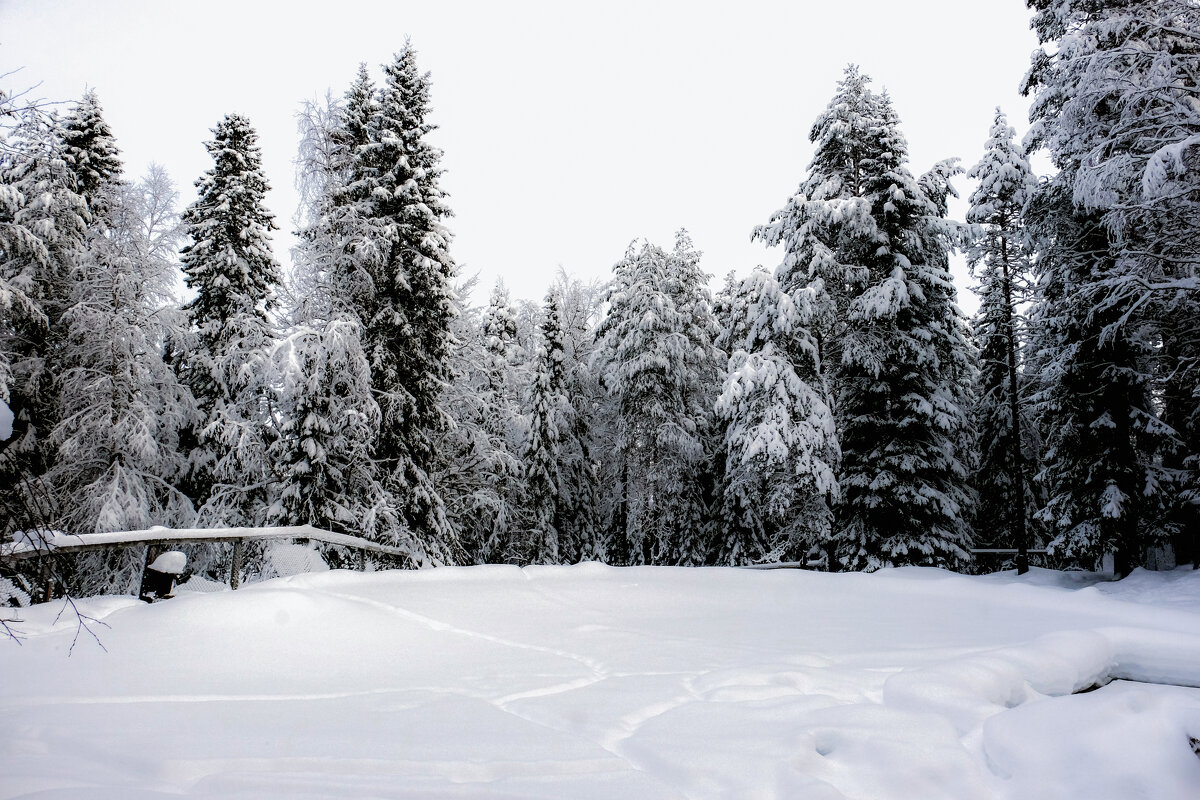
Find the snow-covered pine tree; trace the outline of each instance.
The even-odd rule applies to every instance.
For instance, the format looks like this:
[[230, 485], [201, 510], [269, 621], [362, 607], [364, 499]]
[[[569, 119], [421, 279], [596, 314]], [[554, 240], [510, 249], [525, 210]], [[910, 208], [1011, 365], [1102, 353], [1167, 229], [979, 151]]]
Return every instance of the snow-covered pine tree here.
[[975, 391], [976, 403], [973, 414], [977, 459], [972, 483], [977, 493], [977, 532], [987, 541], [1003, 547], [1018, 547], [1018, 571], [1028, 569], [1029, 521], [1032, 496], [1029, 489], [1037, 454], [1029, 451], [1032, 437], [1022, 428], [1026, 424], [1029, 384], [1022, 374], [1021, 343], [1025, 328], [1020, 304], [1028, 298], [1030, 262], [1022, 218], [1023, 207], [1037, 183], [1027, 160], [1015, 141], [1015, 132], [998, 108], [983, 157], [967, 174], [979, 183], [971, 195], [967, 221], [978, 226], [978, 236], [968, 249], [968, 262], [979, 282], [980, 307], [973, 330], [980, 366]]
[[670, 515], [678, 531], [676, 551], [671, 558], [672, 562], [688, 566], [700, 566], [708, 562], [715, 530], [717, 477], [712, 470], [714, 455], [720, 444], [715, 435], [715, 400], [720, 391], [720, 375], [725, 365], [715, 344], [720, 332], [713, 310], [713, 299], [707, 287], [711, 276], [699, 267], [701, 252], [696, 249], [687, 231], [682, 229], [677, 232], [673, 250], [668, 256], [665, 287], [677, 317], [679, 340], [682, 345], [678, 357], [682, 363], [678, 387], [680, 414], [693, 422], [694, 437], [701, 449], [694, 455], [689, 446], [679, 452], [693, 457], [678, 465], [678, 491], [672, 493]]
[[[337, 168], [346, 171], [347, 176], [353, 178], [362, 178], [353, 174], [353, 160], [359, 148], [367, 145], [371, 140], [371, 131], [372, 121], [377, 112], [376, 88], [365, 63], [360, 63], [354, 79], [346, 93], [340, 115], [340, 123], [335, 129], [333, 141], [338, 145], [340, 156], [337, 160]], [[351, 198], [338, 198], [345, 201]]]
[[[347, 135], [346, 106], [328, 98], [324, 104], [308, 104], [300, 117], [301, 146], [298, 161], [301, 190], [300, 229], [288, 286], [293, 305], [286, 314], [293, 327], [271, 350], [272, 373], [276, 387], [274, 416], [278, 419], [278, 437], [267, 452], [279, 476], [272, 489], [268, 519], [275, 524], [308, 524], [394, 543], [416, 553], [420, 548], [405, 533], [393, 495], [383, 486], [374, 452], [382, 415], [372, 393], [370, 365], [362, 344], [362, 322], [358, 313], [365, 283], [352, 247], [353, 209], [344, 193], [351, 174], [354, 143]], [[356, 85], [365, 93], [368, 108], [372, 89], [362, 69]]]
[[1156, 455], [1159, 428], [1150, 397], [1151, 341], [1130, 326], [1120, 326], [1115, 335], [1104, 335], [1105, 328], [1117, 321], [1126, 308], [1098, 311], [1086, 298], [1093, 280], [1112, 269], [1107, 233], [1099, 216], [1073, 206], [1069, 188], [1051, 180], [1029, 203], [1026, 220], [1038, 238], [1036, 267], [1039, 297], [1033, 320], [1042, 371], [1036, 409], [1047, 440], [1040, 477], [1049, 498], [1037, 516], [1050, 527], [1050, 552], [1094, 567], [1105, 553], [1116, 554], [1115, 569], [1122, 575], [1141, 559], [1146, 541], [1142, 528], [1162, 501]]
[[706, 290], [699, 281], [698, 257], [685, 233], [680, 235], [673, 253], [645, 241], [639, 251], [632, 243], [624, 259], [614, 267], [614, 281], [607, 295], [610, 311], [597, 330], [597, 364], [616, 419], [616, 508], [612, 518], [613, 554], [629, 563], [677, 564], [686, 556], [690, 564], [705, 547], [694, 544], [694, 537], [703, 535], [705, 511], [701, 484], [706, 457], [701, 428], [711, 422], [716, 331]]
[[311, 525], [339, 532], [371, 536], [377, 528], [394, 524], [393, 511], [374, 471], [373, 450], [378, 431], [379, 410], [370, 393], [370, 370], [361, 348], [357, 320], [336, 318], [323, 324], [313, 320], [296, 328], [274, 345], [271, 352], [272, 372], [279, 382], [276, 412], [279, 419], [277, 439], [270, 445], [269, 458], [278, 474], [267, 516], [272, 525]]
[[887, 94], [873, 97], [880, 124], [863, 178], [863, 198], [869, 203], [871, 224], [851, 233], [867, 285], [850, 303], [842, 353], [842, 371], [836, 407], [840, 418], [843, 502], [838, 507], [838, 546], [844, 564], [861, 568], [908, 563], [959, 568], [968, 560], [970, 499], [963, 462], [966, 390], [972, 372], [965, 327], [955, 304], [955, 289], [949, 271], [948, 252], [958, 231], [945, 222], [948, 176], [954, 169], [938, 166], [918, 183], [905, 166], [907, 148]]
[[521, 416], [516, 388], [519, 369], [516, 356], [517, 327], [508, 292], [501, 281], [494, 287], [481, 329], [485, 372], [480, 394], [480, 409], [483, 415], [481, 427], [487, 438], [486, 458], [482, 459], [485, 469], [490, 509], [487, 515], [486, 535], [481, 537], [476, 559], [483, 563], [505, 560], [512, 551], [513, 533], [520, 526], [518, 493], [523, 473], [522, 462], [513, 455], [519, 453], [524, 434], [524, 423]]
[[528, 528], [525, 538], [523, 562], [536, 564], [555, 564], [559, 562], [559, 506], [561, 490], [559, 451], [563, 429], [569, 426], [569, 405], [566, 395], [566, 373], [564, 359], [564, 335], [560, 300], [552, 290], [546, 297], [544, 318], [540, 327], [541, 343], [537, 353], [528, 404], [529, 432], [524, 454], [525, 472], [525, 510]]
[[75, 189], [84, 199], [95, 217], [102, 219], [107, 215], [107, 186], [122, 170], [118, 148], [111, 130], [105, 119], [96, 91], [89, 90], [63, 121], [64, 159], [75, 180]]
[[836, 550], [842, 567], [871, 570], [889, 564], [959, 565], [968, 559], [969, 531], [965, 518], [969, 499], [961, 457], [967, 385], [971, 367], [965, 328], [954, 304], [954, 289], [948, 268], [948, 252], [959, 229], [944, 219], [952, 162], [943, 162], [917, 181], [906, 166], [907, 150], [890, 97], [869, 91], [868, 78], [851, 65], [826, 111], [818, 117], [809, 136], [818, 148], [801, 191], [756, 234], [770, 245], [785, 244], [786, 252], [777, 274], [785, 292], [803, 284], [813, 290], [813, 328], [819, 357], [836, 400], [834, 408], [842, 457], [839, 481], [842, 491], [835, 527]]
[[[440, 457], [434, 478], [444, 500], [449, 520], [456, 530], [468, 563], [491, 563], [517, 560], [513, 533], [520, 530], [518, 517], [521, 464], [518, 456], [523, 439], [515, 397], [510, 396], [511, 387], [512, 345], [515, 329], [507, 293], [499, 284], [487, 309], [460, 307], [451, 325], [456, 344], [451, 359], [452, 380], [443, 393], [442, 403], [452, 422], [439, 433], [436, 444]], [[472, 294], [475, 278], [455, 289], [460, 298]]]
[[613, 266], [613, 277], [604, 295], [608, 310], [596, 329], [596, 344], [593, 355], [594, 367], [606, 392], [603, 415], [612, 421], [610, 451], [603, 482], [611, 488], [606, 503], [604, 536], [610, 564], [643, 564], [653, 561], [647, 528], [649, 514], [640, 507], [639, 488], [645, 486], [644, 479], [655, 470], [652, 430], [653, 420], [640, 406], [649, 399], [667, 395], [649, 352], [653, 339], [662, 336], [663, 326], [660, 316], [667, 302], [662, 289], [664, 252], [644, 242], [640, 254], [632, 241], [623, 259]]
[[216, 526], [261, 524], [266, 507], [266, 491], [272, 475], [267, 458], [273, 423], [268, 409], [267, 352], [272, 338], [267, 313], [274, 305], [281, 274], [271, 252], [270, 233], [275, 227], [272, 216], [263, 203], [269, 187], [262, 168], [256, 134], [246, 117], [229, 113], [213, 130], [214, 138], [204, 144], [215, 163], [196, 183], [198, 198], [185, 211], [182, 219], [191, 242], [180, 253], [187, 284], [197, 295], [185, 308], [195, 329], [196, 346], [187, 354], [184, 376], [197, 401], [196, 444], [190, 455], [191, 477], [202, 522]]
[[1029, 0], [1042, 49], [1035, 53], [1023, 89], [1034, 96], [1027, 146], [1047, 148], [1058, 170], [1035, 199], [1045, 349], [1052, 354], [1042, 408], [1052, 437], [1044, 475], [1052, 497], [1042, 516], [1058, 528], [1053, 548], [1088, 560], [1113, 551], [1120, 575], [1142, 560], [1145, 546], [1172, 527], [1160, 517], [1164, 502], [1178, 515], [1182, 500], [1163, 479], [1194, 481], [1194, 475], [1159, 471], [1158, 462], [1177, 467], [1194, 460], [1198, 333], [1195, 268], [1200, 250], [1200, 190], [1192, 169], [1200, 156], [1200, 117], [1195, 108], [1200, 10], [1188, 0], [1099, 0], [1087, 3]]
[[[131, 187], [112, 173], [93, 190], [106, 214], [104, 221], [93, 220], [86, 255], [75, 268], [73, 305], [62, 316], [67, 335], [63, 345], [63, 373], [57, 376], [61, 418], [52, 435], [58, 453], [49, 478], [62, 499], [56, 524], [65, 530], [84, 532], [144, 529], [152, 525], [186, 525], [193, 513], [190, 501], [175, 485], [184, 468], [178, 438], [192, 407], [192, 398], [162, 359], [168, 316], [160, 313], [170, 301], [176, 274], [171, 214], [161, 212], [170, 206], [173, 187], [159, 175]], [[116, 573], [129, 580], [140, 562], [135, 558]]]
[[508, 290], [501, 279], [493, 288], [482, 327], [483, 342], [487, 355], [487, 377], [489, 390], [497, 394], [503, 394], [509, 390], [508, 379], [514, 364], [516, 341], [518, 329]]
[[[0, 508], [43, 507], [43, 515], [51, 514], [52, 493], [39, 489], [37, 501], [26, 495], [29, 480], [45, 474], [53, 463], [53, 448], [48, 437], [58, 420], [59, 403], [53, 377], [61, 372], [62, 344], [65, 328], [60, 320], [72, 301], [72, 275], [84, 252], [87, 222], [92, 218], [86, 200], [76, 192], [74, 175], [67, 166], [62, 121], [32, 108], [20, 111], [15, 128], [0, 149], [0, 393], [15, 413], [13, 436], [0, 448]], [[10, 533], [17, 516], [5, 514], [0, 533]]]
[[601, 454], [605, 452], [604, 436], [609, 427], [599, 415], [604, 393], [597, 375], [590, 368], [595, 340], [594, 331], [600, 308], [601, 289], [597, 282], [585, 283], [570, 277], [561, 270], [550, 290], [558, 300], [562, 324], [563, 354], [567, 411], [565, 424], [559, 430], [559, 462], [560, 486], [556, 527], [559, 533], [559, 555], [561, 563], [575, 563], [586, 560], [605, 561], [606, 551], [600, 520], [600, 494]]
[[744, 280], [728, 300], [728, 326], [722, 337], [732, 351], [716, 410], [723, 424], [720, 534], [717, 543], [717, 563], [735, 565], [773, 560], [796, 560], [805, 557], [812, 547], [828, 545], [832, 518], [830, 503], [837, 499], [837, 442], [834, 422], [820, 368], [815, 338], [807, 326], [814, 320], [816, 292], [810, 287], [799, 288], [794, 296], [783, 292], [776, 277], [760, 267]]
[[[375, 108], [374, 87], [365, 65], [361, 65], [353, 83], [341, 101], [327, 95], [323, 102], [307, 101], [297, 117], [301, 141], [298, 156], [297, 185], [301, 195], [297, 256], [303, 263], [292, 278], [301, 297], [309, 293], [307, 281], [322, 283], [322, 289], [312, 285], [316, 294], [333, 305], [320, 312], [325, 320], [338, 313], [357, 317], [361, 330], [376, 313], [374, 281], [368, 269], [369, 256], [375, 251], [369, 223], [361, 215], [372, 186], [362, 160], [362, 149], [368, 146], [367, 129]], [[305, 301], [306, 313], [313, 313], [312, 302]]]
[[[371, 113], [366, 142], [354, 149], [344, 218], [353, 221], [350, 247], [371, 284], [370, 300], [360, 310], [364, 324], [363, 343], [372, 369], [372, 385], [383, 415], [376, 454], [386, 482], [399, 502], [403, 524], [422, 544], [423, 552], [415, 556], [419, 562], [456, 563], [463, 559], [460, 543], [446, 516], [443, 501], [430, 476], [437, 461], [433, 436], [447, 421], [439, 398], [450, 376], [451, 322], [455, 306], [452, 283], [455, 267], [448, 250], [450, 235], [443, 222], [451, 213], [439, 184], [441, 152], [429, 143], [429, 76], [418, 71], [415, 50], [408, 43], [384, 69], [384, 79]], [[356, 119], [353, 101], [347, 107], [347, 119]]]

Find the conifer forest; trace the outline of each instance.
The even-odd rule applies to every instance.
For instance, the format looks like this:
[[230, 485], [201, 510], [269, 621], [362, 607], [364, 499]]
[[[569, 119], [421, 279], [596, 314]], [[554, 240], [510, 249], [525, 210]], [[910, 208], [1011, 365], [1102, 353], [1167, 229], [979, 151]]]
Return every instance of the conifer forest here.
[[[234, 112], [213, 121], [202, 175], [128, 174], [99, 90], [64, 105], [31, 104], [17, 92], [0, 98], [0, 542], [14, 542], [31, 529], [84, 533], [151, 529], [310, 525], [402, 549], [407, 555], [380, 566], [578, 564], [701, 566], [795, 562], [836, 573], [916, 564], [972, 573], [999, 568], [971, 550], [1017, 547], [1042, 566], [1094, 569], [1108, 556], [1117, 574], [1200, 559], [1200, 10], [1194, 0], [1027, 0], [1039, 47], [1020, 83], [1031, 103], [1029, 132], [1020, 140], [1001, 109], [978, 135], [979, 150], [932, 164], [911, 164], [899, 106], [883, 87], [889, 78], [850, 64], [811, 114], [812, 159], [770, 216], [745, 233], [771, 248], [772, 266], [740, 269], [715, 282], [688, 230], [669, 241], [633, 240], [602, 284], [561, 275], [532, 301], [473, 283], [454, 260], [454, 200], [443, 188], [443, 153], [430, 142], [437, 77], [422, 69], [419, 41], [405, 42], [388, 62], [329, 80], [344, 88], [302, 107], [295, 160], [301, 200], [292, 252], [273, 251], [271, 233], [288, 223], [271, 215], [255, 120]], [[142, 573], [141, 554], [92, 552], [71, 576], [76, 594], [122, 591]], [[971, 318], [961, 312], [950, 261], [966, 258], [981, 305]], [[228, 550], [196, 544], [190, 556], [198, 573], [228, 574]], [[951, 219], [948, 207], [964, 178], [973, 182], [966, 219]], [[1038, 153], [1052, 166], [1039, 176], [1030, 164]]]

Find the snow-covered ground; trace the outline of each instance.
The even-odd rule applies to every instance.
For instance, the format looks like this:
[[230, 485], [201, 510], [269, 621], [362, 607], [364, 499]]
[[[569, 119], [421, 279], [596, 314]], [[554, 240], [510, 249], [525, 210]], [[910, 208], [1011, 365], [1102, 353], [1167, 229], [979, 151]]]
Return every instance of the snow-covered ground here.
[[555, 568], [492, 567], [361, 574], [336, 571], [272, 580], [233, 592], [187, 594], [149, 607], [127, 597], [81, 601], [107, 651], [82, 638], [68, 658], [75, 624], [46, 606], [23, 610], [24, 644], [0, 643], [0, 797], [124, 799], [169, 797], [540, 798], [763, 798], [961, 800], [1060, 798], [1190, 800], [1200, 797], [1200, 761], [1189, 738], [1200, 738], [1200, 690], [1170, 684], [1200, 685], [1200, 572], [1141, 573], [1114, 585], [1049, 572], [970, 578], [924, 569], [890, 570], [870, 575], [722, 569], [611, 568], [590, 564]]

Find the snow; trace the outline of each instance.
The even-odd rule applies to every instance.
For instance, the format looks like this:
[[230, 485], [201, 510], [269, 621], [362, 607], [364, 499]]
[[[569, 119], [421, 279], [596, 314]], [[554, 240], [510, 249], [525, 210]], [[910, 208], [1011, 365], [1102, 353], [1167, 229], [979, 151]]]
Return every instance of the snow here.
[[5, 441], [11, 437], [14, 418], [13, 412], [4, 400], [0, 398], [0, 441]]
[[188, 594], [152, 606], [116, 596], [78, 601], [107, 650], [81, 639], [67, 658], [76, 627], [57, 604], [21, 609], [23, 645], [0, 644], [0, 798], [308, 797], [469, 798], [789, 798], [898, 800], [1055, 798], [1192, 800], [1200, 783], [1200, 765], [1188, 737], [1200, 738], [1200, 689], [1200, 652], [1200, 572], [1138, 573], [1116, 584], [1095, 575], [1046, 571], [974, 578], [917, 567], [838, 575], [792, 570], [612, 568], [590, 563], [571, 567], [478, 567], [367, 573], [325, 571], [266, 581], [232, 592]]
[[59, 547], [95, 547], [130, 543], [195, 541], [206, 540], [213, 541], [291, 539], [312, 539], [332, 544], [403, 556], [406, 552], [397, 548], [385, 546], [359, 537], [334, 532], [307, 525], [269, 527], [189, 528], [170, 528], [156, 526], [143, 530], [77, 534], [70, 534], [59, 531], [27, 533], [17, 531], [13, 543], [0, 545], [0, 555], [19, 555]]
[[270, 577], [284, 577], [301, 574], [328, 571], [329, 567], [320, 554], [310, 546], [277, 541], [270, 544], [267, 549], [266, 558]]
[[149, 565], [149, 569], [164, 573], [175, 575], [180, 575], [186, 570], [187, 557], [183, 552], [177, 551], [167, 551], [157, 556], [153, 562]]

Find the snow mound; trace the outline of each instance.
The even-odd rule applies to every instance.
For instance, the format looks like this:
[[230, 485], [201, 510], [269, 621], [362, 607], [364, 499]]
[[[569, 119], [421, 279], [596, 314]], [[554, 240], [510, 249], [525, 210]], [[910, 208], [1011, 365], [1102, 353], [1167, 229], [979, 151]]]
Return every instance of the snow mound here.
[[212, 580], [200, 575], [192, 575], [187, 581], [177, 586], [175, 590], [176, 594], [183, 593], [200, 593], [204, 594], [230, 591], [230, 586], [224, 583]]
[[177, 551], [169, 551], [159, 554], [147, 568], [160, 572], [175, 575], [180, 575], [186, 570], [187, 557], [183, 552]]
[[267, 547], [266, 556], [266, 565], [262, 578], [284, 577], [328, 571], [329, 567], [319, 552], [313, 546], [282, 542], [270, 542]]

